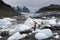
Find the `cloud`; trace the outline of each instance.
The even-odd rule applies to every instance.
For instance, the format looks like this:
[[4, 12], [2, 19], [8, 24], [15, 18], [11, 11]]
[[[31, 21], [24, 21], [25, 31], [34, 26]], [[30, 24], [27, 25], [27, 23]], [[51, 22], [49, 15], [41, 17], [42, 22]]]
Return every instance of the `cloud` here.
[[25, 6], [29, 8], [29, 9], [33, 11], [34, 10], [36, 10], [42, 7], [47, 6], [51, 4], [59, 4], [60, 6], [60, 0], [3, 0], [4, 2], [12, 6], [17, 6], [17, 5], [21, 6]]

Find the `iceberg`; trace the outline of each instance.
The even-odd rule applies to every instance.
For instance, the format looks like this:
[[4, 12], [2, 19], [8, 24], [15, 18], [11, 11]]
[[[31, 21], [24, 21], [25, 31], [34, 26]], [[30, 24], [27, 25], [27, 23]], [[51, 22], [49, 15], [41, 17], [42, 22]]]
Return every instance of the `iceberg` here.
[[39, 40], [45, 39], [51, 37], [53, 35], [51, 30], [49, 29], [44, 29], [39, 31], [37, 31], [39, 32], [35, 34], [35, 38]]
[[26, 37], [28, 35], [26, 34], [21, 34], [18, 32], [14, 34], [7, 39], [8, 40], [18, 40]]

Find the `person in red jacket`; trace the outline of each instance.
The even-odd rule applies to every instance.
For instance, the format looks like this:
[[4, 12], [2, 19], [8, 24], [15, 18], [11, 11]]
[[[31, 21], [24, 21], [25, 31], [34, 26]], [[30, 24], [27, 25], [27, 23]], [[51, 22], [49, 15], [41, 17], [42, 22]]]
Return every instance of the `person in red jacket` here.
[[36, 30], [36, 26], [37, 22], [35, 20], [34, 22], [34, 30]]

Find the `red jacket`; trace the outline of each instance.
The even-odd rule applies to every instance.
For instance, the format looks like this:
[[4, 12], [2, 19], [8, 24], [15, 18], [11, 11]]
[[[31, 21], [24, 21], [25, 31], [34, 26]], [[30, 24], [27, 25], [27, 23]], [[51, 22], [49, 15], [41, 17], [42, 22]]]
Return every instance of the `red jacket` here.
[[34, 23], [34, 27], [36, 27], [37, 22], [35, 20]]

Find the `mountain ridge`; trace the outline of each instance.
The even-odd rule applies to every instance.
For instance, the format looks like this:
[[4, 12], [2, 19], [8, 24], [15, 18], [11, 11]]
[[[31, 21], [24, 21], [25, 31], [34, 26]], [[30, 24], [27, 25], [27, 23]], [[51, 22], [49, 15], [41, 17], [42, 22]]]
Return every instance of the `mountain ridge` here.
[[38, 13], [48, 12], [53, 11], [60, 11], [60, 5], [51, 4], [51, 5], [44, 7], [41, 8], [37, 11], [35, 12]]

